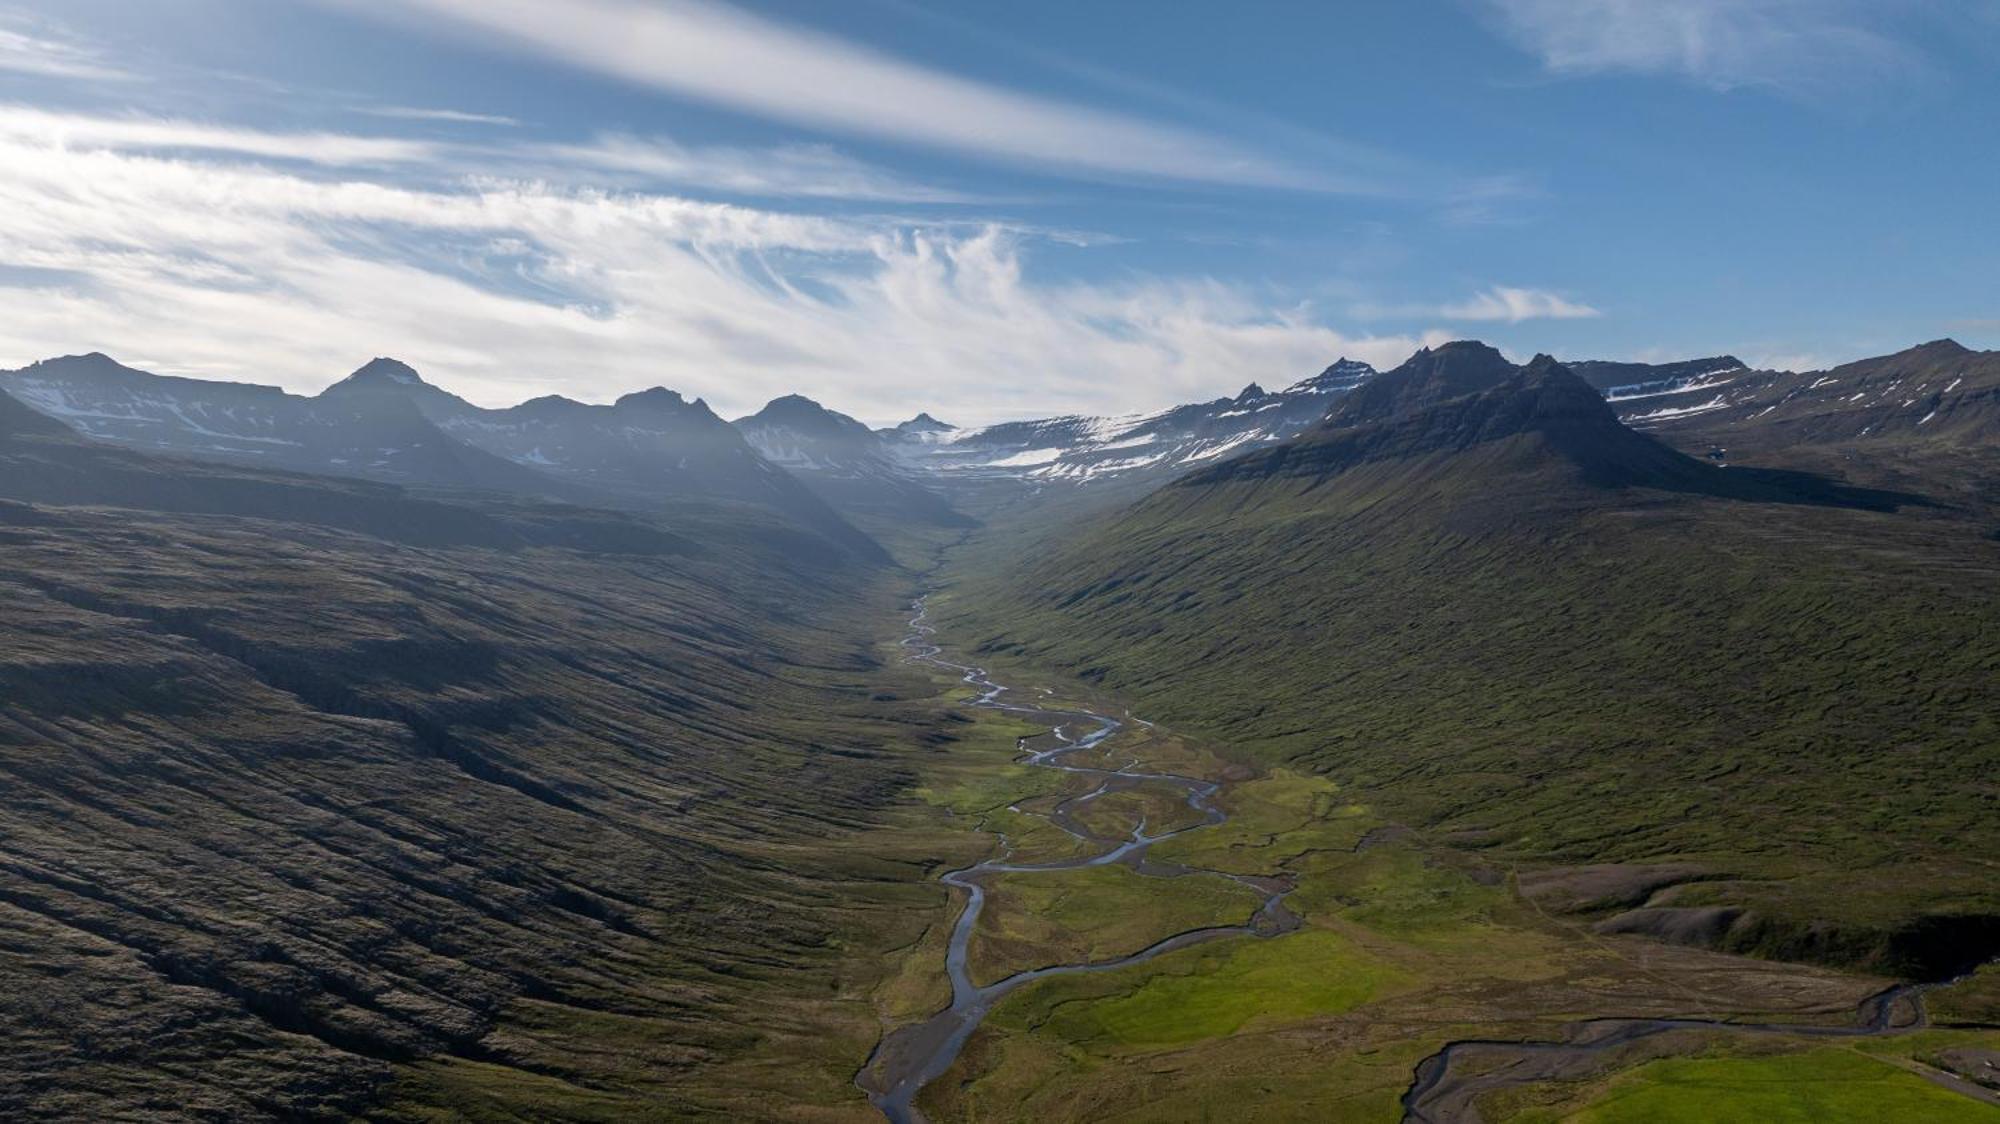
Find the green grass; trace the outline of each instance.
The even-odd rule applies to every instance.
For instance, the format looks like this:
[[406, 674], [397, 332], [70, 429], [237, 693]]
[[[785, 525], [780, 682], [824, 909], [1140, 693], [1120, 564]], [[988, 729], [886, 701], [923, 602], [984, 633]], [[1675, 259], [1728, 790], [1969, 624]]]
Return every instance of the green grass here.
[[1941, 1022], [1957, 1022], [1989, 1026], [2000, 1026], [2000, 965], [1988, 964], [1982, 966], [1969, 976], [1943, 988], [1932, 991], [1926, 996], [1928, 1006], [1934, 1018]]
[[1161, 859], [1240, 873], [1275, 873], [1286, 861], [1312, 849], [1351, 849], [1371, 825], [1365, 809], [1347, 802], [1336, 785], [1325, 778], [1278, 767], [1267, 775], [1230, 787], [1222, 803], [1231, 818], [1227, 822], [1162, 843], [1153, 852]]
[[1047, 1011], [1043, 1030], [1071, 1043], [1099, 1048], [1168, 1046], [1233, 1034], [1248, 1024], [1273, 1025], [1347, 1011], [1409, 981], [1409, 975], [1367, 953], [1346, 937], [1325, 930], [1308, 930], [1269, 940], [1249, 938], [1177, 952], [1132, 990], [1103, 998], [1064, 1000], [1060, 986], [1019, 1002], [1023, 1008]]
[[1248, 922], [1262, 899], [1253, 890], [1223, 878], [1197, 874], [1176, 878], [1149, 877], [1120, 864], [1059, 871], [996, 875], [988, 878], [988, 899], [968, 951], [975, 981], [985, 984], [1020, 970], [1056, 963], [1104, 960], [1136, 952], [1180, 931]]
[[1939, 1087], [1890, 1063], [1837, 1046], [1751, 1059], [1736, 1057], [1668, 1059], [1645, 1064], [1615, 1080], [1606, 1090], [1575, 1110], [1526, 1112], [1514, 1118], [1524, 1124], [1665, 1124], [1697, 1120], [1711, 1124], [1882, 1124], [1886, 1122], [1963, 1122], [2000, 1121], [2000, 1109]]

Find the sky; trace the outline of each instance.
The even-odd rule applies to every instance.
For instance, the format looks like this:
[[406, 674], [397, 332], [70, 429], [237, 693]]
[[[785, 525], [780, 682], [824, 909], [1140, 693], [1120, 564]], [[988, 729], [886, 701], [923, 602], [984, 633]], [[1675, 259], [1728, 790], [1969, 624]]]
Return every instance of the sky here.
[[1755, 365], [1808, 370], [1949, 335], [1973, 347], [2000, 347], [2000, 0], [1410, 0], [1406, 3], [863, 0], [0, 0], [0, 367], [96, 349], [146, 370], [318, 390], [377, 354], [407, 360], [434, 382], [487, 406], [556, 392], [591, 402], [662, 384], [737, 416], [794, 391], [878, 425], [927, 411], [961, 425], [1061, 413], [1123, 413], [1293, 382], [1346, 355], [1389, 367], [1428, 343], [1480, 337], [1511, 355], [1660, 360], [1732, 353]]

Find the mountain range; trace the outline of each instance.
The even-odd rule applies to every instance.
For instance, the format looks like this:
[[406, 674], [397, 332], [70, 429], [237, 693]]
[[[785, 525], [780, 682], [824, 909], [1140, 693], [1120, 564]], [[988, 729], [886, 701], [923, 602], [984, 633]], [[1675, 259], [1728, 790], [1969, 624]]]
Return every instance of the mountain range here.
[[[379, 358], [317, 395], [143, 373], [90, 353], [0, 373], [0, 1037], [0, 1117], [353, 1119], [838, 1118], [866, 1111], [853, 1082], [889, 1023], [919, 1022], [950, 1000], [939, 964], [955, 906], [934, 879], [1009, 847], [1069, 854], [1076, 832], [1035, 831], [1024, 812], [1057, 799], [1015, 756], [1040, 734], [1017, 714], [964, 706], [959, 676], [906, 661], [913, 588], [954, 655], [1083, 706], [1131, 705], [1142, 751], [1213, 778], [1232, 822], [1169, 840], [1141, 866], [1082, 870], [1105, 895], [1186, 860], [1289, 886], [1299, 933], [1163, 954], [1157, 975], [1079, 974], [999, 1008], [927, 1104], [970, 1103], [991, 1073], [1085, 1093], [1220, 1071], [1258, 1074], [1231, 1096], [1325, 1064], [1390, 1112], [1414, 1065], [1453, 1037], [1529, 1016], [1536, 1035], [1587, 1016], [1683, 1011], [1685, 976], [1754, 981], [1728, 1011], [1759, 1019], [1763, 1002], [1955, 978], [2000, 952], [1994, 670], [2000, 667], [2000, 356], [1943, 341], [1817, 373], [1754, 371], [1728, 355], [1663, 364], [1528, 360], [1467, 340], [1426, 348], [1386, 372], [1343, 360], [1310, 379], [1146, 414], [955, 427], [926, 413], [879, 430], [797, 395], [733, 421], [664, 388], [597, 405], [550, 397], [490, 410]], [[1013, 882], [991, 884], [995, 917], [1145, 940], [1153, 898], [1060, 896], [1032, 913]], [[1186, 824], [1200, 804], [1147, 792], [1096, 790], [1075, 823]], [[1937, 990], [1935, 1035], [1996, 1018], [1988, 973]], [[1333, 982], [1411, 1004], [1364, 1026]], [[1355, 1066], [1344, 1042], [1386, 1034]]]

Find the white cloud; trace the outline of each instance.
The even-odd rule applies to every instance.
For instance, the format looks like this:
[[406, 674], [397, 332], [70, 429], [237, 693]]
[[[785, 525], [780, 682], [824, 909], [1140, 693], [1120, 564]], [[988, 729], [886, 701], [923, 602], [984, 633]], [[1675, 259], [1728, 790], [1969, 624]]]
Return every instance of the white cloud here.
[[446, 108], [434, 108], [399, 106], [382, 106], [378, 107], [361, 107], [356, 111], [371, 116], [394, 119], [442, 122], [446, 123], [487, 125], [503, 127], [515, 127], [521, 124], [520, 120], [508, 116], [478, 113]]
[[332, 165], [380, 165], [426, 160], [436, 155], [436, 148], [424, 142], [395, 138], [361, 137], [332, 133], [278, 133], [210, 125], [183, 120], [137, 116], [107, 117], [51, 112], [28, 106], [0, 104], [0, 138], [62, 147], [213, 151]]
[[1541, 290], [1503, 286], [1494, 286], [1465, 301], [1438, 309], [1437, 314], [1449, 319], [1471, 321], [1492, 321], [1515, 323], [1536, 319], [1568, 319], [1591, 318], [1601, 315], [1600, 311], [1587, 305], [1571, 302], [1556, 294]]
[[765, 19], [710, 0], [569, 0], [557, 5], [535, 0], [323, 0], [399, 19], [417, 11], [456, 28], [618, 79], [792, 123], [1070, 170], [1195, 181], [1330, 190], [1373, 191], [1379, 188], [1354, 177], [1298, 168], [1222, 137], [976, 81], [898, 58], [840, 38]]
[[1742, 357], [1753, 369], [1798, 372], [1823, 370], [1838, 364], [1821, 353], [1809, 352], [1753, 352]]
[[104, 61], [99, 52], [77, 44], [0, 27], [0, 71], [33, 75], [95, 81], [128, 81], [132, 76]]
[[[637, 192], [600, 192], [518, 180], [463, 180], [448, 161], [397, 165], [395, 183], [350, 167], [338, 179], [240, 162], [240, 155], [161, 155], [150, 134], [125, 134], [116, 122], [71, 131], [100, 138], [96, 149], [62, 143], [34, 129], [7, 129], [0, 113], [0, 260], [16, 267], [0, 327], [0, 363], [96, 348], [156, 369], [317, 389], [372, 354], [396, 354], [473, 400], [503, 405], [548, 392], [601, 401], [658, 382], [707, 398], [721, 410], [747, 412], [780, 393], [803, 392], [869, 419], [888, 420], [925, 409], [966, 422], [1070, 410], [1122, 410], [1211, 396], [1255, 379], [1271, 383], [1314, 370], [1341, 352], [1391, 365], [1434, 336], [1349, 336], [1239, 287], [1207, 279], [1138, 280], [1106, 285], [1037, 282], [1027, 267], [1032, 235], [1001, 227], [939, 229], [890, 220], [807, 216]], [[230, 154], [293, 150], [291, 142], [227, 129]]]
[[1583, 74], [1622, 70], [1650, 74], [1677, 75], [1718, 90], [1763, 85], [1800, 93], [1826, 92], [1870, 78], [1921, 73], [1923, 62], [1911, 49], [1871, 25], [1878, 19], [1909, 7], [1901, 0], [1482, 0], [1507, 36], [1539, 57], [1552, 73]]
[[757, 149], [726, 146], [684, 146], [668, 138], [605, 134], [589, 144], [548, 145], [528, 151], [567, 167], [626, 174], [640, 182], [661, 183], [762, 196], [944, 203], [973, 201], [971, 196], [910, 181], [822, 145], [800, 145]]

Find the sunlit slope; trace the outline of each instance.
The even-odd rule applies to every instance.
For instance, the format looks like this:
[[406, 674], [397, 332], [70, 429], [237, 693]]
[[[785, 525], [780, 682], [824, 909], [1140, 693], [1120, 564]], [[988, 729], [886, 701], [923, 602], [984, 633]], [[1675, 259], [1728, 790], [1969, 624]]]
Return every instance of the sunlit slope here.
[[1553, 362], [1490, 369], [1465, 386], [1465, 356], [1384, 375], [1372, 393], [1306, 436], [1182, 479], [1120, 515], [1063, 537], [1015, 572], [968, 553], [946, 608], [959, 635], [1066, 667], [1128, 695], [1157, 716], [1326, 773], [1419, 828], [1525, 865], [1680, 861], [1672, 878], [1611, 880], [1612, 890], [1564, 905], [1606, 914], [1605, 926], [1734, 948], [1934, 973], [2000, 946], [2000, 822], [1990, 779], [2000, 767], [2000, 722], [1990, 691], [2000, 668], [2000, 551], [1984, 508], [1857, 489], [1801, 474], [1707, 465], [1624, 428], [1586, 385]]

